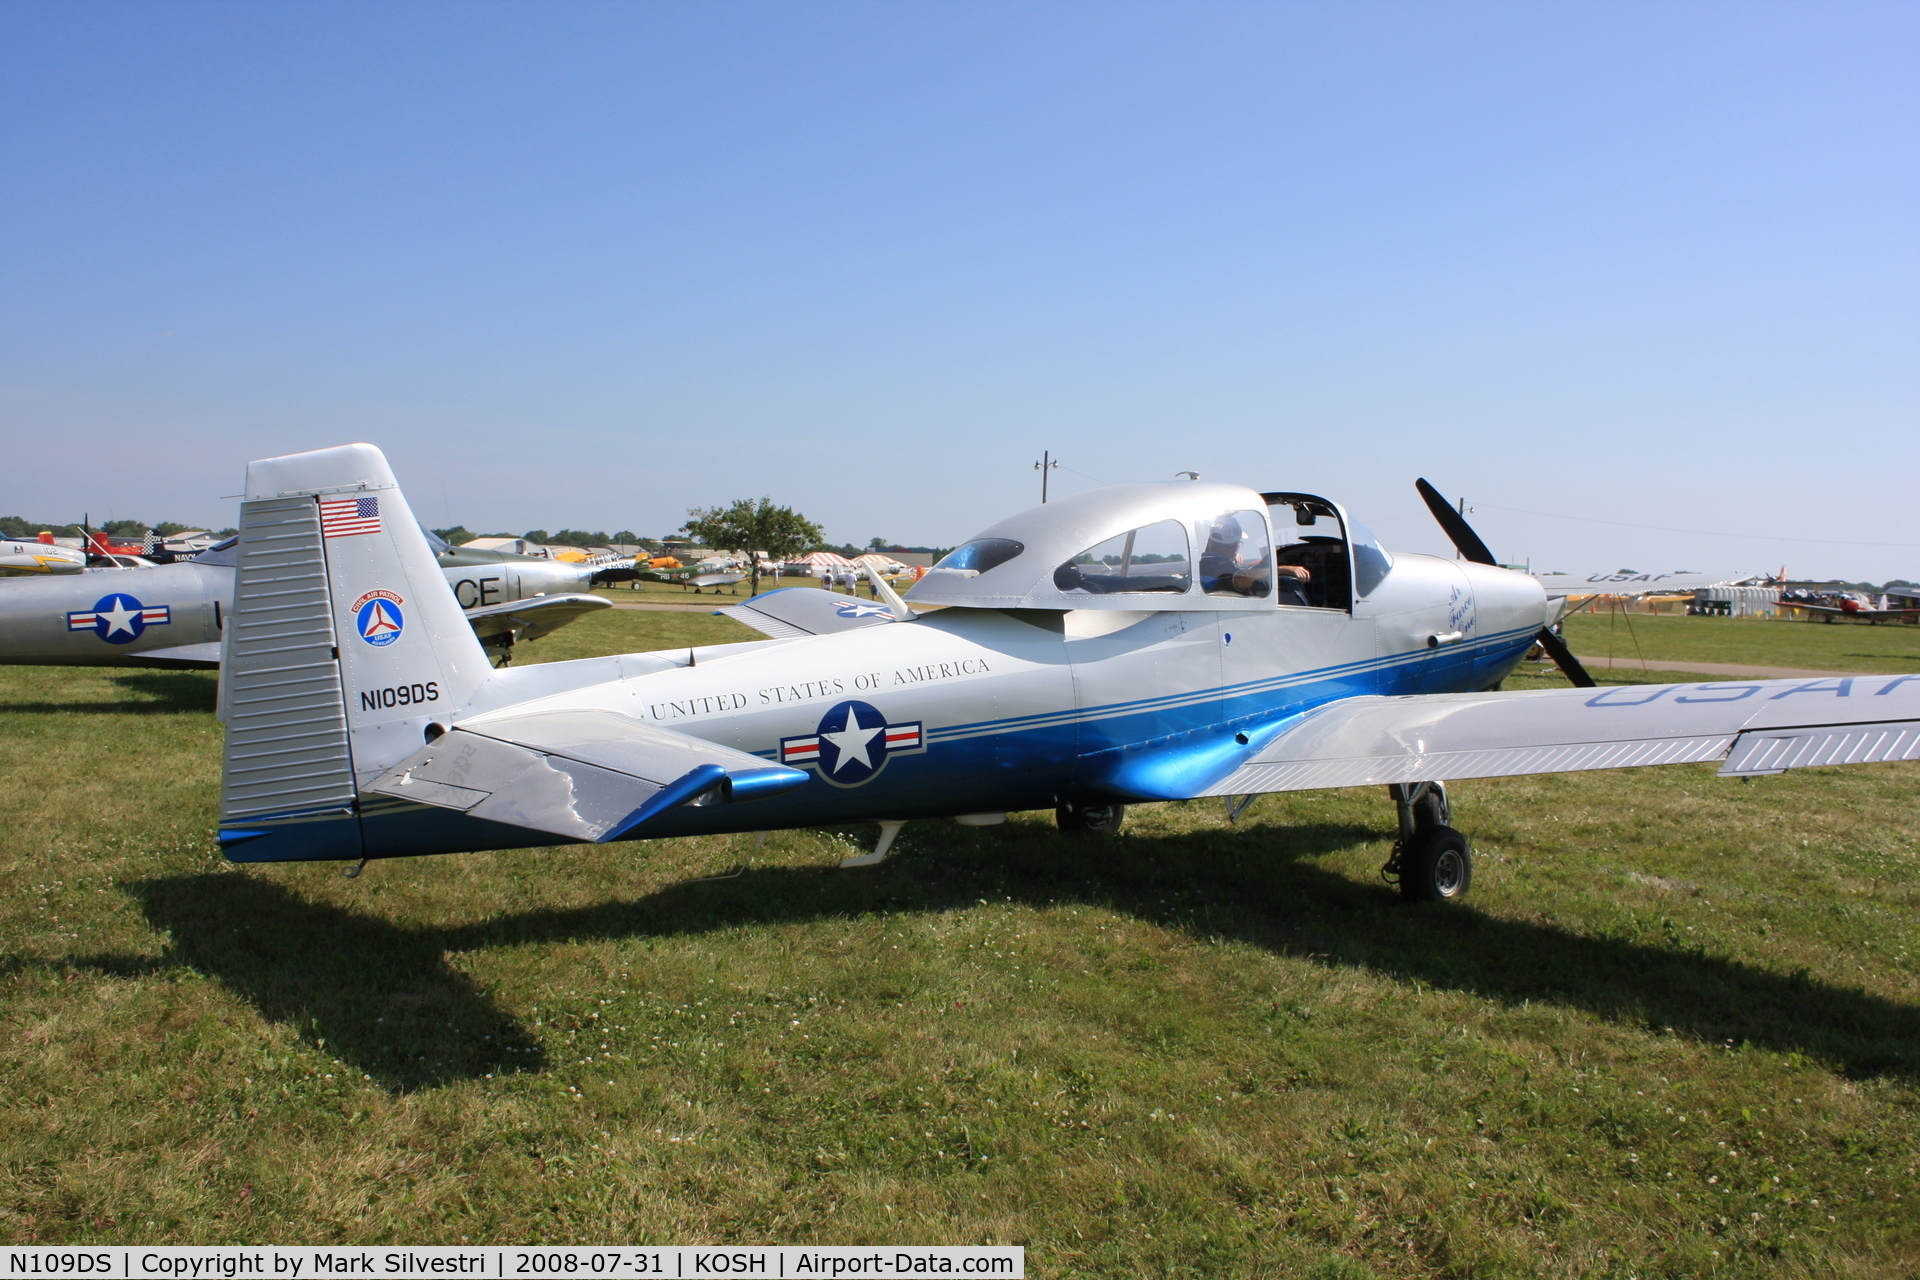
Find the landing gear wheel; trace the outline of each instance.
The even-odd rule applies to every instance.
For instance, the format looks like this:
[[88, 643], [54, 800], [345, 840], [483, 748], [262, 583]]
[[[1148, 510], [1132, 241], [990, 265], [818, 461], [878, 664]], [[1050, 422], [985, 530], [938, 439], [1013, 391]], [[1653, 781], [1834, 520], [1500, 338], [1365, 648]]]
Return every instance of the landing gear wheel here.
[[1072, 805], [1062, 804], [1056, 807], [1056, 820], [1059, 830], [1069, 834], [1103, 836], [1117, 833], [1124, 821], [1125, 806], [1121, 804]]
[[1399, 856], [1398, 881], [1402, 897], [1409, 902], [1449, 901], [1463, 897], [1471, 886], [1472, 860], [1470, 845], [1462, 834], [1449, 826], [1435, 825], [1419, 831]]

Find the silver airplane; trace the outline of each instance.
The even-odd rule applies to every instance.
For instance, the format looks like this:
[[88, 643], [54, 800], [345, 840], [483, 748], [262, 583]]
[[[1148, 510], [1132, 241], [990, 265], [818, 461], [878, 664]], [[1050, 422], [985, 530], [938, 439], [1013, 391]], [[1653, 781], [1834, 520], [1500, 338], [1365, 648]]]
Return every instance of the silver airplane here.
[[[230, 539], [191, 559], [170, 564], [99, 567], [0, 585], [0, 664], [115, 666], [209, 669], [219, 666], [221, 641], [234, 599], [237, 539]], [[593, 580], [597, 567], [502, 552], [453, 547], [419, 528], [472, 632], [496, 665], [507, 665], [516, 644], [536, 639], [588, 613], [611, 607], [609, 600], [579, 590]], [[383, 607], [402, 608], [404, 601], [391, 601]]]
[[[1435, 493], [1429, 500], [1464, 558], [1390, 553], [1338, 504], [1316, 495], [1195, 481], [1102, 488], [1027, 511], [986, 529], [938, 564], [904, 599], [885, 587], [873, 602], [804, 587], [770, 593], [722, 610], [764, 631], [766, 640], [491, 669], [379, 450], [364, 443], [254, 462], [248, 470], [219, 700], [226, 726], [219, 840], [231, 861], [349, 860], [876, 821], [881, 839], [852, 865], [877, 863], [905, 820], [947, 818], [985, 826], [1016, 810], [1050, 809], [1067, 832], [1112, 833], [1131, 803], [1223, 796], [1232, 817], [1259, 793], [1386, 784], [1401, 823], [1388, 870], [1409, 900], [1457, 898], [1471, 884], [1471, 846], [1449, 823], [1446, 780], [1716, 760], [1724, 776], [1748, 777], [1809, 765], [1920, 758], [1920, 675], [1595, 687], [1548, 629], [1562, 608], [1532, 576], [1498, 567], [1474, 533]], [[1538, 641], [1585, 687], [1501, 692], [1500, 682]], [[347, 524], [329, 514], [344, 496], [376, 501], [378, 514]]]

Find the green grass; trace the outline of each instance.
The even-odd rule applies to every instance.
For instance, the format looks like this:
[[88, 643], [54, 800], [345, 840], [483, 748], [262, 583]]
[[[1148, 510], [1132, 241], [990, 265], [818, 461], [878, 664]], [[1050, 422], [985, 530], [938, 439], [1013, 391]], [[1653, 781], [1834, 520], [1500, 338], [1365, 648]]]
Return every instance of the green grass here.
[[[915, 823], [882, 869], [831, 869], [871, 828], [779, 833], [757, 852], [745, 836], [380, 862], [351, 882], [333, 865], [230, 868], [212, 848], [219, 738], [208, 675], [0, 668], [0, 913], [7, 941], [0, 979], [0, 1240], [22, 1241], [1022, 1242], [1035, 1276], [1906, 1276], [1920, 1263], [1920, 849], [1913, 765], [1811, 770], [1737, 785], [1696, 767], [1459, 783], [1455, 819], [1477, 841], [1477, 882], [1468, 904], [1408, 910], [1379, 878], [1393, 815], [1377, 790], [1264, 797], [1234, 826], [1215, 802], [1141, 807], [1114, 840], [1064, 840], [1039, 813], [986, 829]], [[728, 619], [619, 611], [527, 646], [517, 660], [742, 636]]]
[[1902, 624], [1819, 623], [1783, 619], [1593, 614], [1582, 613], [1566, 619], [1565, 634], [1577, 655], [1613, 655], [1617, 665], [1628, 665], [1640, 654], [1649, 659], [1764, 665], [1806, 669], [1899, 673], [1920, 672], [1920, 627]]

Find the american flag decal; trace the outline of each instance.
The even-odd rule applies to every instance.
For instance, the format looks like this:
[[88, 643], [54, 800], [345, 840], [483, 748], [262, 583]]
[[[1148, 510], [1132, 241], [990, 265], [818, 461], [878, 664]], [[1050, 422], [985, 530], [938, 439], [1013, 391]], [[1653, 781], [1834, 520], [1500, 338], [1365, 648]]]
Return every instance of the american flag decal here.
[[378, 533], [381, 529], [377, 496], [339, 499], [322, 499], [319, 504], [323, 537], [329, 539]]

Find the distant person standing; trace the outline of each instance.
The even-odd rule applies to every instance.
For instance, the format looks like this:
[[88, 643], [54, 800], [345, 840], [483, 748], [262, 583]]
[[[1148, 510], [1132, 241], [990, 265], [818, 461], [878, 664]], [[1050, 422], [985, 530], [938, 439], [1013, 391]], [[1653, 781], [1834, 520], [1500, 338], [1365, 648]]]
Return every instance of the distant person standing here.
[[830, 568], [823, 566], [820, 571], [821, 585], [823, 589], [831, 591], [834, 585], [832, 572]]

